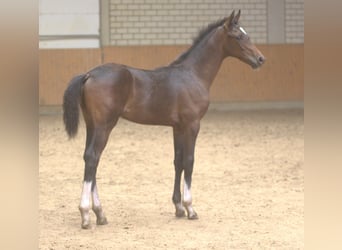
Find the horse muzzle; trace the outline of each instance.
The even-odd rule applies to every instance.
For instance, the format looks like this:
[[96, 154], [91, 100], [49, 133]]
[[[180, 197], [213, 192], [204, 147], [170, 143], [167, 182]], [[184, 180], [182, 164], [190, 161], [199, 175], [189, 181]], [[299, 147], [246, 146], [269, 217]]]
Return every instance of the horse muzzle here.
[[251, 62], [250, 64], [253, 69], [256, 69], [260, 67], [264, 64], [266, 60], [264, 56], [262, 55], [258, 55], [258, 56], [251, 58], [250, 62]]

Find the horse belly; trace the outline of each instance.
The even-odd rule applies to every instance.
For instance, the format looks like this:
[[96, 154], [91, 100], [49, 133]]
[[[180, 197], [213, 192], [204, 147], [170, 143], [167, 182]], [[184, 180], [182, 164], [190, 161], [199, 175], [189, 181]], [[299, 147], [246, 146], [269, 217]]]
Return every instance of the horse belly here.
[[150, 103], [148, 104], [144, 104], [126, 105], [121, 116], [125, 119], [134, 122], [142, 124], [157, 125], [167, 125], [171, 126], [177, 122], [178, 116], [176, 112], [172, 110], [172, 108], [165, 105], [157, 104], [154, 105]]

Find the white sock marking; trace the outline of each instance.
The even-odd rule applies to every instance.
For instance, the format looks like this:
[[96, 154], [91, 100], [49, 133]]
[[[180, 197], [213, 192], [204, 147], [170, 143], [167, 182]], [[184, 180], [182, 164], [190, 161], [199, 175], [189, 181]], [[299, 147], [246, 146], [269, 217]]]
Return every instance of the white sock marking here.
[[86, 180], [83, 184], [83, 186], [81, 198], [80, 207], [85, 208], [90, 208], [90, 202], [91, 190], [92, 182], [86, 182]]
[[187, 183], [186, 182], [185, 180], [184, 183], [184, 194], [183, 201], [187, 203], [191, 203], [192, 201], [191, 188], [189, 188]]
[[93, 198], [93, 206], [95, 207], [99, 207], [101, 206], [98, 193], [97, 186], [95, 185], [92, 196]]

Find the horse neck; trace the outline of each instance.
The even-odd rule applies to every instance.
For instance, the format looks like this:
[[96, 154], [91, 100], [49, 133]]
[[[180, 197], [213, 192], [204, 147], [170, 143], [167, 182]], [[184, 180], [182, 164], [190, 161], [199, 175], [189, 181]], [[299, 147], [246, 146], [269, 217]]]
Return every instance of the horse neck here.
[[202, 83], [209, 89], [223, 61], [226, 56], [223, 52], [223, 46], [221, 46], [221, 39], [219, 39], [219, 32], [215, 30], [206, 36], [194, 50], [190, 52], [189, 56], [184, 60], [183, 64], [191, 68], [201, 80]]

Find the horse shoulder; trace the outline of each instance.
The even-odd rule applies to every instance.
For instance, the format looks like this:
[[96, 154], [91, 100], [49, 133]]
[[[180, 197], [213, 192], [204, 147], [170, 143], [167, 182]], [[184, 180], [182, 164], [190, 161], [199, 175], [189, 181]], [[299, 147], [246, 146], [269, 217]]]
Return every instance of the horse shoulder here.
[[191, 81], [183, 84], [179, 92], [178, 99], [178, 105], [180, 113], [181, 119], [187, 122], [197, 119], [201, 119], [206, 112], [209, 106], [209, 93], [207, 89], [201, 84], [197, 81]]

